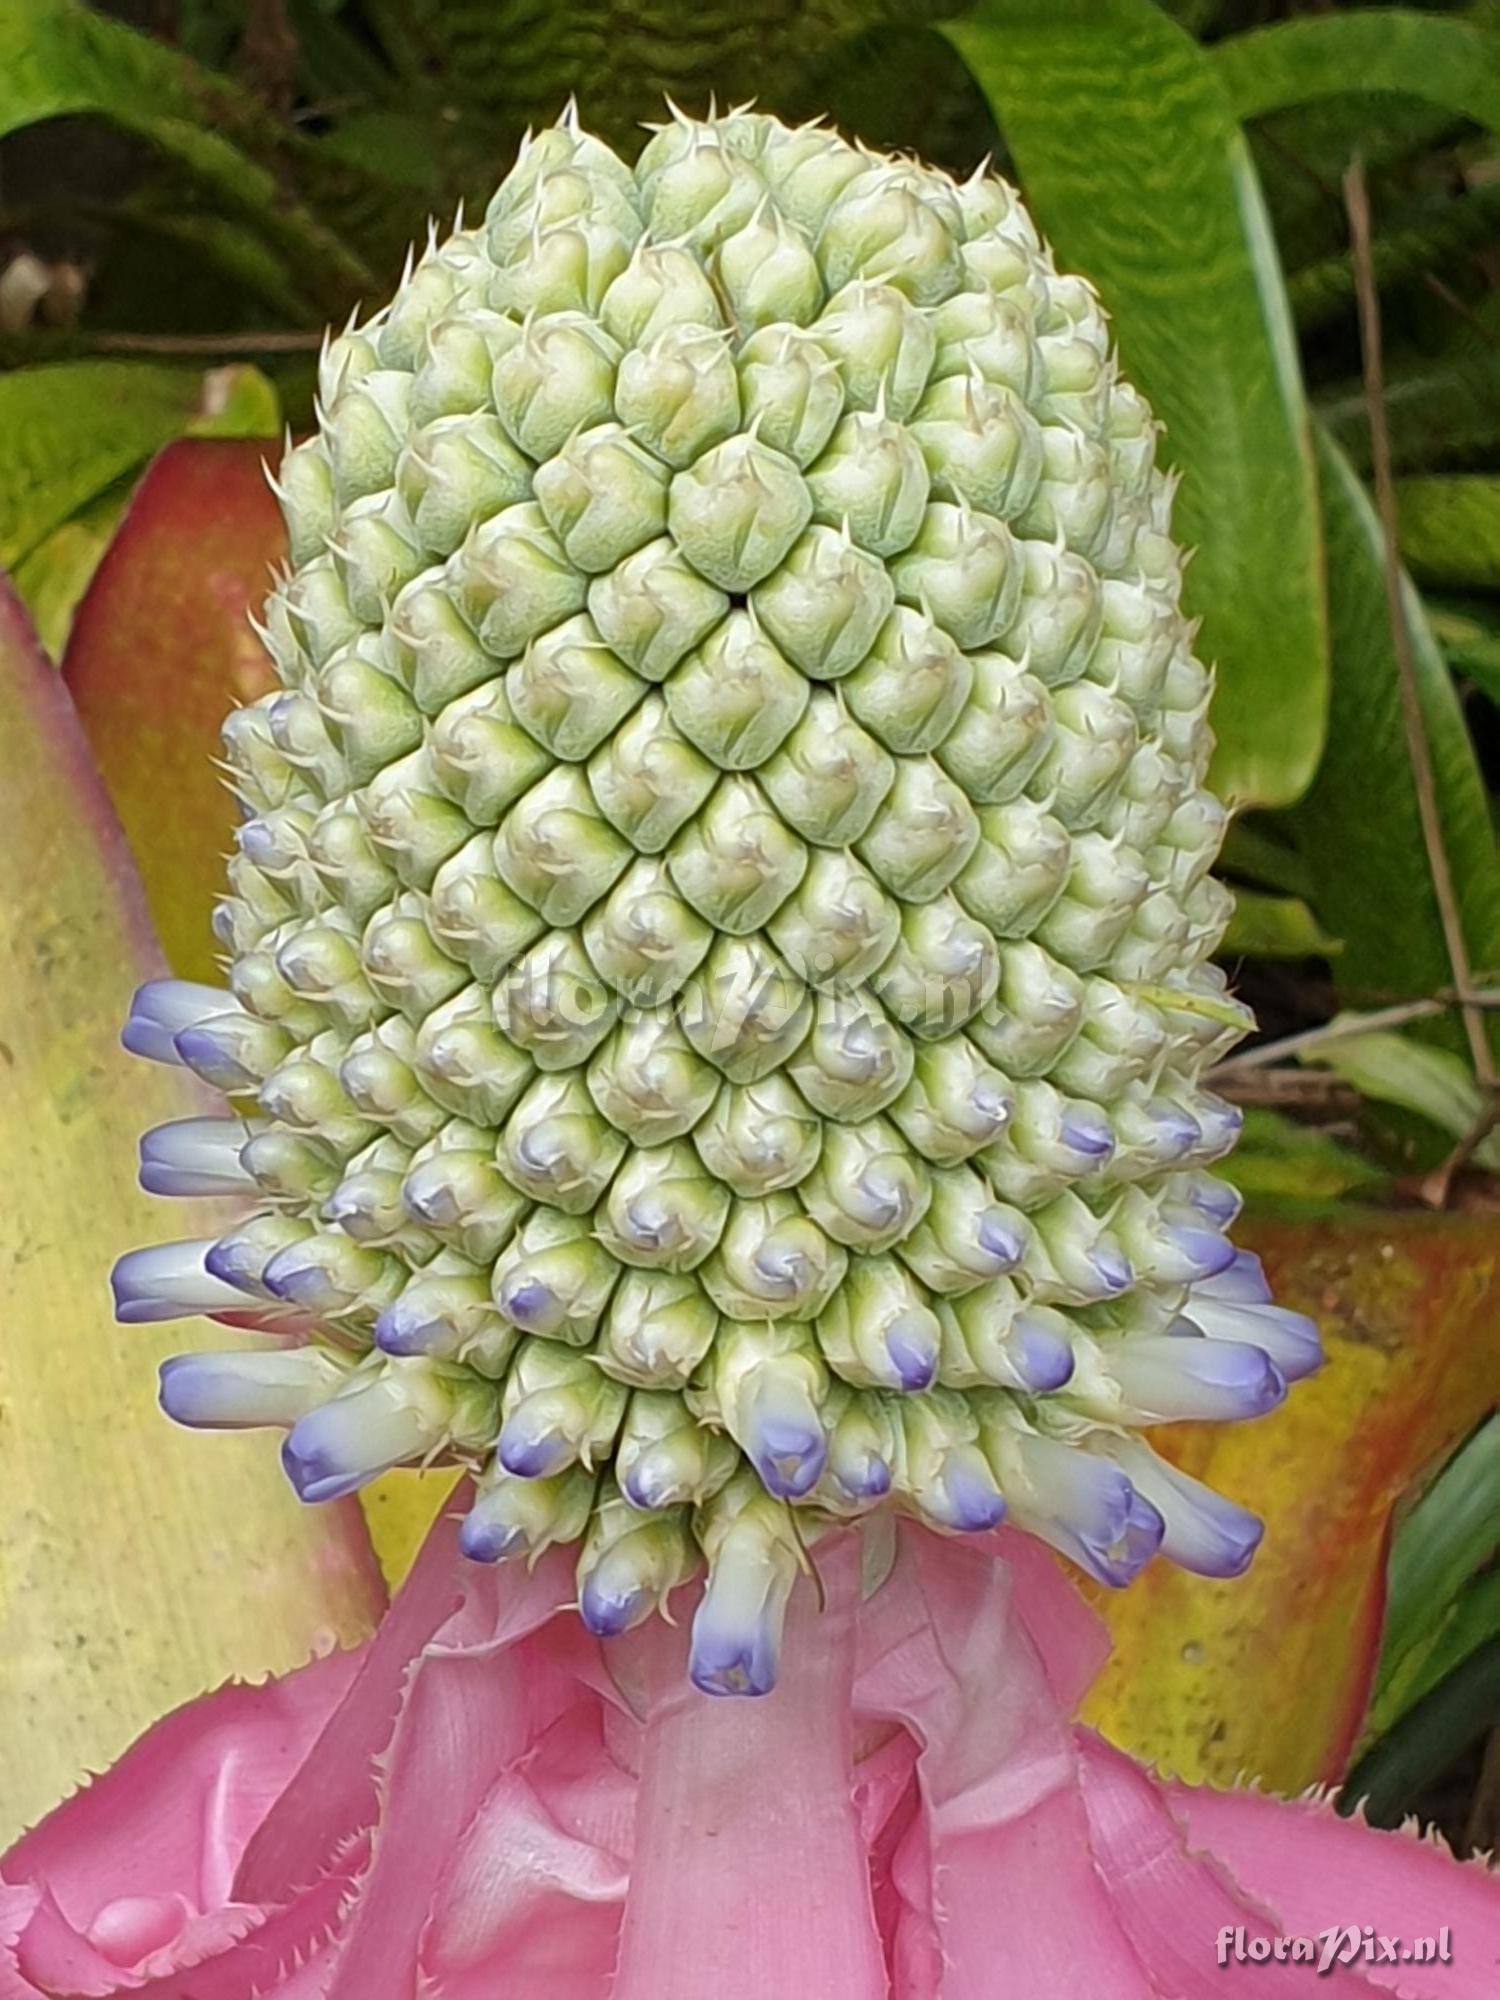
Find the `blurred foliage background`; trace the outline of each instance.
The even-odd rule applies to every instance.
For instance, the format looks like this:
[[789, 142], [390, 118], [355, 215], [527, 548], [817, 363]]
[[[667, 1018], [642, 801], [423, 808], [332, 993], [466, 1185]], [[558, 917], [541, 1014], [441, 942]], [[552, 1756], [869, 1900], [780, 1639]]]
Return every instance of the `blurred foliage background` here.
[[[1091, 277], [1114, 315], [1124, 364], [1164, 419], [1204, 656], [1217, 664], [1218, 785], [1239, 809], [1223, 863], [1241, 898], [1225, 954], [1263, 1029], [1219, 1078], [1248, 1111], [1240, 1181], [1282, 1223], [1290, 1299], [1333, 1318], [1336, 1367], [1284, 1459], [1273, 1531], [1294, 1558], [1219, 1631], [1213, 1699], [1255, 1701], [1286, 1740], [1255, 1751], [1274, 1782], [1338, 1775], [1358, 1748], [1344, 1796], [1388, 1823], [1417, 1810], [1465, 1846], [1500, 1840], [1500, 1332], [1500, 1040], [1500, 7], [1340, 6], [1303, 0], [647, 0], [627, 12], [599, 0], [16, 0], [0, 16], [0, 554], [78, 705], [178, 970], [209, 972], [206, 912], [229, 822], [206, 760], [218, 712], [265, 671], [243, 622], [281, 545], [258, 461], [313, 421], [313, 367], [324, 327], [380, 303], [430, 224], [481, 209], [527, 129], [576, 94], [586, 124], [631, 153], [668, 93], [690, 109], [749, 98], [791, 120], [824, 114], [855, 134], [966, 173], [988, 154], [1018, 180], [1063, 263]], [[1115, 1624], [1121, 1652], [1098, 1719], [1194, 1774], [1233, 1776], [1189, 1744], [1206, 1681], [1148, 1594]], [[1315, 1727], [1304, 1691], [1268, 1686], [1250, 1636], [1302, 1618], [1335, 1681]], [[1365, 1279], [1384, 1259], [1395, 1274], [1377, 1297]], [[407, 1517], [382, 1542], [399, 1569]], [[1403, 1496], [1387, 1568], [1387, 1508]], [[1359, 1368], [1381, 1355], [1379, 1391]]]

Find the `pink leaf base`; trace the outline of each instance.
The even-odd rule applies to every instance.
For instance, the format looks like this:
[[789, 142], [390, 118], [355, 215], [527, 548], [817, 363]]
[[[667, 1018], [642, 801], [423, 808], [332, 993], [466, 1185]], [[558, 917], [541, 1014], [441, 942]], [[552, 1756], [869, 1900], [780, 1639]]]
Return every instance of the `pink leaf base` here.
[[[961, 1544], [902, 1528], [888, 1579], [864, 1595], [859, 1539], [851, 1533], [817, 1551], [825, 1606], [807, 1581], [793, 1597], [778, 1691], [761, 1701], [708, 1699], [686, 1682], [684, 1629], [656, 1622], [602, 1648], [568, 1609], [572, 1574], [560, 1554], [525, 1571], [480, 1569], [457, 1558], [452, 1519], [439, 1522], [408, 1585], [371, 1642], [260, 1688], [229, 1687], [160, 1722], [115, 1766], [18, 1843], [0, 1867], [0, 2000], [259, 2000], [1065, 2000], [1198, 2000], [1198, 1996], [1395, 1995], [1401, 2000], [1493, 2000], [1500, 1991], [1500, 1882], [1422, 1842], [1338, 1819], [1326, 1806], [1168, 1786], [1072, 1720], [1104, 1654], [1103, 1630], [1043, 1549], [1013, 1534]], [[1352, 1924], [1405, 1940], [1447, 1929], [1453, 1962], [1435, 1965], [1253, 1963], [1250, 1941]], [[1247, 1953], [1217, 1964], [1221, 1931]]]

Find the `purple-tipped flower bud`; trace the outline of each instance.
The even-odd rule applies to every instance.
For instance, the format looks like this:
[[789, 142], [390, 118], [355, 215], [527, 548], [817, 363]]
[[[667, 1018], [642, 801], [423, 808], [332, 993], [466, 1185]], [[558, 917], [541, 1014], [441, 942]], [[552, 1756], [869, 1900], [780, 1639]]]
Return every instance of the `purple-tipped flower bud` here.
[[[1183, 1320], [1215, 1344], [1248, 1343], [1264, 1352], [1285, 1382], [1297, 1381], [1318, 1370], [1325, 1357], [1318, 1328], [1310, 1318], [1267, 1302], [1257, 1260], [1249, 1260], [1255, 1271], [1233, 1268], [1194, 1287], [1183, 1308]], [[1242, 1290], [1252, 1296], [1235, 1297]]]
[[299, 1420], [283, 1444], [282, 1462], [300, 1498], [310, 1503], [346, 1497], [394, 1466], [423, 1460], [451, 1441], [470, 1450], [487, 1443], [494, 1433], [495, 1392], [467, 1372], [424, 1361], [386, 1360], [375, 1373], [358, 1376], [348, 1388]]
[[1118, 1385], [1132, 1421], [1152, 1423], [1184, 1420], [1231, 1421], [1259, 1416], [1276, 1407], [1286, 1396], [1286, 1380], [1265, 1351], [1244, 1341], [1183, 1337], [1168, 1335], [1127, 1337], [1104, 1350], [1104, 1367]]
[[690, 1578], [700, 1565], [700, 1555], [691, 1535], [687, 1508], [676, 1509], [641, 1518], [606, 1482], [578, 1562], [579, 1612], [587, 1628], [600, 1637], [614, 1637], [638, 1624], [666, 1603], [672, 1591]]
[[693, 1623], [688, 1671], [696, 1687], [714, 1695], [762, 1695], [775, 1686], [786, 1609], [802, 1558], [784, 1508], [763, 1492], [749, 1475], [742, 1475], [701, 1511], [696, 1531], [709, 1566], [709, 1580]]
[[1003, 1276], [963, 1296], [944, 1309], [941, 1379], [946, 1386], [956, 1388], [999, 1387], [1030, 1395], [1047, 1394], [1064, 1386], [1074, 1374], [1073, 1325], [1063, 1313], [1034, 1303], [1023, 1306], [1016, 1286]]
[[179, 1030], [172, 1040], [179, 1060], [208, 1084], [231, 1095], [254, 1091], [291, 1052], [292, 1038], [280, 1027], [245, 1014], [221, 1012]]
[[123, 1046], [132, 1054], [173, 1066], [183, 1060], [175, 1045], [175, 1035], [203, 1021], [235, 1010], [234, 998], [222, 989], [175, 979], [160, 979], [145, 983], [135, 992], [121, 1038]]
[[335, 1393], [344, 1378], [347, 1367], [324, 1349], [303, 1347], [214, 1353], [191, 1353], [170, 1357], [160, 1365], [159, 1398], [163, 1411], [179, 1425], [207, 1429], [289, 1428]]
[[529, 1339], [522, 1345], [505, 1381], [501, 1408], [503, 1419], [498, 1446], [499, 1461], [506, 1471], [523, 1478], [553, 1477], [575, 1462], [587, 1468], [609, 1453], [626, 1407], [628, 1390], [599, 1371], [588, 1357], [548, 1339]]
[[937, 1315], [904, 1267], [892, 1257], [853, 1258], [844, 1283], [817, 1322], [817, 1340], [823, 1356], [839, 1377], [859, 1386], [915, 1393], [929, 1388], [937, 1373], [942, 1331]]
[[896, 1407], [902, 1440], [897, 1469], [898, 1489], [921, 1518], [931, 1525], [954, 1533], [979, 1533], [997, 1526], [1006, 1513], [1006, 1500], [983, 1452], [979, 1448], [977, 1422], [967, 1399], [942, 1389], [921, 1397], [905, 1399]]
[[638, 1390], [631, 1398], [616, 1442], [615, 1469], [622, 1493], [631, 1505], [644, 1510], [701, 1502], [719, 1490], [742, 1462], [736, 1444], [726, 1434], [699, 1426], [679, 1396]]
[[398, 1298], [381, 1312], [374, 1329], [376, 1344], [388, 1354], [465, 1360], [491, 1379], [501, 1373], [521, 1338], [514, 1326], [507, 1324], [492, 1304], [488, 1275], [446, 1251], [409, 1281]]
[[116, 1318], [123, 1324], [141, 1324], [185, 1318], [199, 1314], [244, 1309], [244, 1293], [211, 1272], [204, 1260], [215, 1245], [211, 1238], [156, 1245], [127, 1253], [118, 1260], [111, 1274]]
[[832, 1396], [824, 1412], [828, 1438], [827, 1472], [818, 1496], [819, 1503], [838, 1511], [842, 1505], [860, 1511], [883, 1499], [893, 1486], [893, 1466], [898, 1447], [894, 1423], [880, 1398], [854, 1393], [839, 1401]]
[[1069, 1557], [1102, 1583], [1116, 1588], [1128, 1583], [1159, 1548], [1165, 1531], [1162, 1515], [1146, 1501], [1119, 1467], [1031, 1430], [1017, 1412], [996, 1410], [984, 1422], [984, 1447], [1006, 1494], [1013, 1520]]
[[252, 1176], [240, 1160], [241, 1151], [249, 1134], [248, 1128], [237, 1119], [191, 1118], [160, 1125], [143, 1134], [140, 1144], [140, 1184], [148, 1192], [159, 1195], [192, 1197], [240, 1194], [255, 1185]]
[[[1215, 1227], [1226, 1229], [1235, 1221], [1243, 1206], [1243, 1199], [1238, 1190], [1229, 1183], [1205, 1173], [1195, 1173], [1180, 1177], [1173, 1183], [1173, 1191], [1178, 1199], [1195, 1208]], [[1250, 1253], [1239, 1253], [1240, 1259]]]
[[1088, 1439], [1088, 1448], [1120, 1464], [1141, 1497], [1156, 1509], [1166, 1523], [1160, 1552], [1173, 1562], [1196, 1574], [1220, 1579], [1238, 1577], [1247, 1569], [1262, 1539], [1264, 1524], [1255, 1516], [1160, 1457], [1145, 1442], [1101, 1431]]
[[828, 1391], [827, 1375], [808, 1326], [784, 1321], [725, 1321], [720, 1326], [701, 1386], [689, 1392], [693, 1406], [705, 1420], [720, 1422], [751, 1459], [768, 1490], [785, 1498], [803, 1497], [817, 1483], [826, 1460], [827, 1446], [819, 1411]]
[[555, 1478], [518, 1478], [496, 1463], [481, 1478], [472, 1504], [459, 1532], [459, 1551], [471, 1560], [490, 1563], [523, 1555], [535, 1559], [554, 1543], [573, 1543], [585, 1532], [598, 1483], [595, 1473], [575, 1465]]

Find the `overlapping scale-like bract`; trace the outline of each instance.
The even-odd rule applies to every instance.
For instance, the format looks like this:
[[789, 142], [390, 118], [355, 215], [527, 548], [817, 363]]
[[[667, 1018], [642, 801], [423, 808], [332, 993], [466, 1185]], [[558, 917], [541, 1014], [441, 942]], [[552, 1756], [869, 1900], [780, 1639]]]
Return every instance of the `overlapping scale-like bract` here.
[[570, 119], [528, 142], [482, 223], [429, 246], [390, 306], [325, 349], [318, 434], [288, 454], [279, 477], [293, 556], [263, 621], [281, 690], [230, 716], [224, 752], [246, 812], [218, 921], [232, 993], [161, 985], [140, 996], [127, 1039], [228, 1091], [236, 1116], [150, 1134], [144, 1172], [160, 1192], [243, 1191], [247, 1219], [224, 1240], [141, 1253], [117, 1274], [127, 1317], [241, 1309], [302, 1330], [319, 1358], [176, 1363], [166, 1400], [183, 1421], [287, 1424], [286, 1466], [306, 1498], [348, 1491], [386, 1466], [457, 1454], [478, 1476], [463, 1544], [480, 1560], [577, 1542], [582, 1615], [602, 1633], [636, 1622], [707, 1559], [694, 1674], [715, 1692], [769, 1686], [788, 1584], [818, 1526], [891, 1503], [950, 1533], [1013, 1519], [1114, 1583], [1158, 1551], [1218, 1574], [1244, 1567], [1254, 1520], [1163, 1465], [1133, 1433], [1160, 1420], [1258, 1415], [1317, 1359], [1316, 1341], [1227, 1244], [1235, 1197], [1208, 1171], [1234, 1142], [1236, 1115], [1200, 1079], [1247, 1022], [1211, 963], [1229, 901], [1209, 877], [1224, 816], [1206, 789], [1208, 673], [1194, 657], [1151, 415], [1118, 373], [1090, 287], [1058, 272], [1013, 192], [740, 112], [663, 126], [632, 169]]

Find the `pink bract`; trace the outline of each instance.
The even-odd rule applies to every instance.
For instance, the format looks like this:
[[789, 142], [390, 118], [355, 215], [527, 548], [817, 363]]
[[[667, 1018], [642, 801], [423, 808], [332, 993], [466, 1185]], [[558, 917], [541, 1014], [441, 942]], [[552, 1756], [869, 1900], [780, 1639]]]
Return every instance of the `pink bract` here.
[[1192, 2000], [1231, 1989], [1272, 1999], [1315, 1991], [1308, 1965], [1215, 1961], [1221, 1929], [1253, 1940], [1354, 1922], [1406, 1939], [1449, 1928], [1453, 1964], [1337, 1967], [1318, 1986], [1334, 1996], [1381, 1992], [1413, 2000], [1489, 2000], [1500, 1988], [1500, 1884], [1422, 1843], [1339, 1819], [1325, 1806], [1168, 1786], [1073, 1722], [1074, 1707], [1104, 1655], [1102, 1630], [1045, 1551], [1010, 1533], [965, 1546], [902, 1528], [888, 1579], [864, 1595], [859, 1538], [848, 1534], [818, 1551], [825, 1608], [808, 1582], [798, 1588], [782, 1686], [762, 1701], [713, 1701], [690, 1688], [683, 1670], [685, 1632], [656, 1621], [602, 1648], [568, 1611], [572, 1573], [563, 1557], [493, 1571], [459, 1561], [447, 1519], [373, 1640], [263, 1688], [229, 1687], [170, 1717], [12, 1849], [0, 1870], [0, 2000], [134, 1994], [154, 2000], [739, 2000]]

